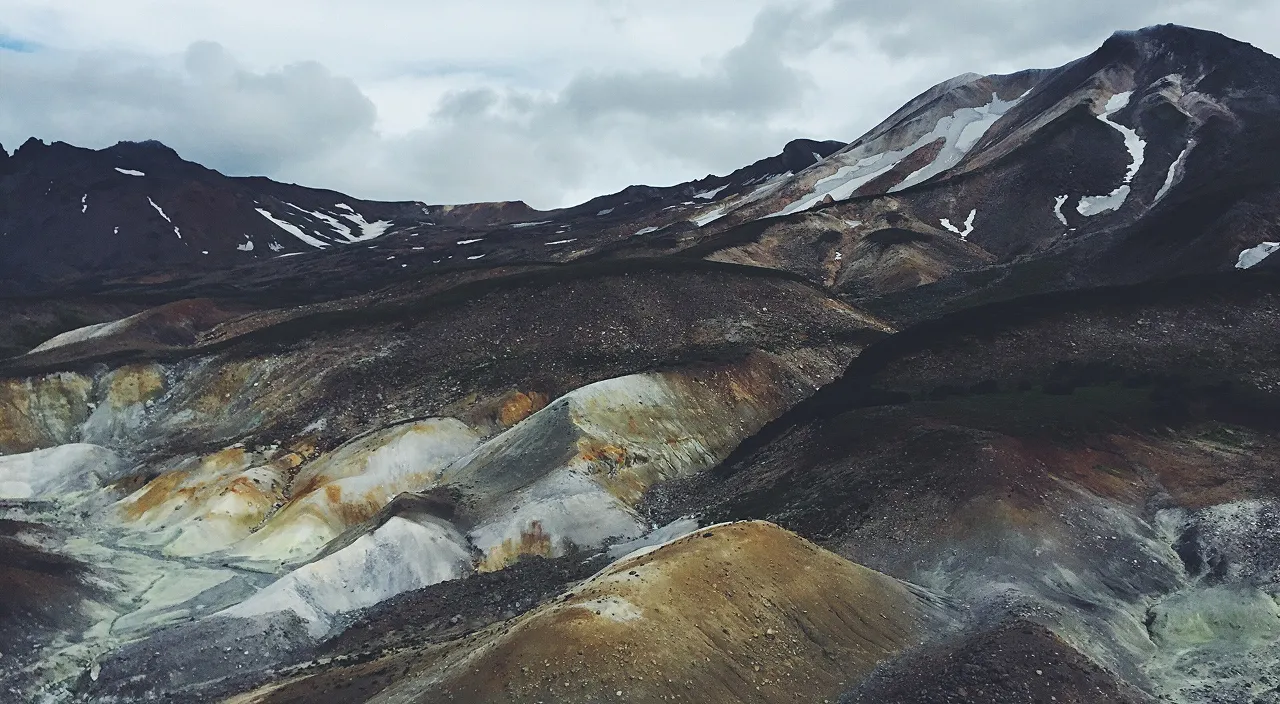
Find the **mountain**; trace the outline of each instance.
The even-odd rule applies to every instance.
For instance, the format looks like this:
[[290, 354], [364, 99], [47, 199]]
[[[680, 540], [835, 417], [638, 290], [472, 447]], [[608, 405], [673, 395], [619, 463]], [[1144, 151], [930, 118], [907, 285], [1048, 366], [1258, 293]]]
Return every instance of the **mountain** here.
[[33, 137], [0, 163], [0, 233], [7, 251], [0, 263], [0, 293], [21, 294], [72, 287], [93, 290], [111, 282], [181, 280], [199, 272], [234, 277], [233, 272], [257, 262], [291, 256], [374, 248], [364, 259], [385, 259], [384, 251], [407, 254], [443, 268], [481, 259], [559, 261], [633, 233], [632, 225], [738, 192], [755, 181], [804, 168], [844, 145], [834, 142], [793, 141], [780, 153], [722, 177], [713, 176], [668, 188], [632, 187], [573, 208], [543, 212], [518, 202], [434, 206], [419, 202], [371, 202], [336, 193], [257, 178], [228, 177], [188, 161], [158, 142], [122, 142], [104, 150], [87, 150], [59, 142], [47, 145]]
[[942, 308], [1054, 289], [1136, 282], [1156, 278], [1230, 270], [1245, 251], [1277, 239], [1277, 164], [1263, 156], [1280, 144], [1275, 88], [1280, 68], [1273, 56], [1218, 35], [1169, 25], [1112, 36], [1096, 53], [1057, 69], [1000, 76], [960, 76], [926, 91], [865, 136], [819, 164], [706, 214], [726, 231], [701, 243], [695, 251], [709, 258], [787, 268], [836, 289], [853, 302], [885, 297], [878, 311], [910, 321]]
[[378, 203], [258, 178], [227, 178], [154, 143], [124, 143], [99, 151], [33, 141], [0, 159], [0, 356], [0, 675], [14, 701], [459, 702], [1276, 702], [1280, 629], [1280, 257], [1280, 59], [1215, 33], [1162, 25], [1113, 35], [1096, 52], [1062, 67], [988, 76], [965, 74], [928, 89], [852, 143], [801, 141], [735, 172], [668, 187], [633, 186], [570, 208], [537, 212], [522, 203]]

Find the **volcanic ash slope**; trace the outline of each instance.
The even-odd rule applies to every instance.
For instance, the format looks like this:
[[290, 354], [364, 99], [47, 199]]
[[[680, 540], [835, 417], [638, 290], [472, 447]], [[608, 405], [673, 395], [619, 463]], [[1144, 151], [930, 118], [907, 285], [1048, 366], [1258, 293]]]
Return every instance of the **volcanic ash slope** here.
[[610, 695], [632, 702], [775, 702], [807, 700], [836, 693], [865, 674], [880, 661], [922, 641], [922, 636], [945, 619], [945, 608], [925, 591], [849, 562], [765, 521], [712, 526], [656, 548], [623, 558], [568, 593], [492, 635], [465, 656], [413, 676], [374, 700], [384, 702], [468, 701], [472, 702], [597, 701]]

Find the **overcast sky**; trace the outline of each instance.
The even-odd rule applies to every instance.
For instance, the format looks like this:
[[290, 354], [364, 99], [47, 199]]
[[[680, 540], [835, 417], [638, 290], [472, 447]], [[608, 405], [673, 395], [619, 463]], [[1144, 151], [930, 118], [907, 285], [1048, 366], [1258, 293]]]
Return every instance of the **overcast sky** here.
[[571, 204], [636, 183], [666, 185], [731, 170], [773, 153], [794, 137], [851, 141], [929, 85], [963, 72], [990, 73], [1059, 65], [1091, 51], [1115, 30], [1173, 21], [1218, 31], [1280, 54], [1280, 4], [1272, 0], [964, 0], [678, 0], [496, 0], [447, 3], [421, 0], [0, 0], [0, 141], [10, 152], [29, 136], [99, 148], [123, 139], [160, 139], [188, 158], [233, 175], [261, 175], [377, 199], [408, 199], [439, 203], [521, 199], [541, 209]]

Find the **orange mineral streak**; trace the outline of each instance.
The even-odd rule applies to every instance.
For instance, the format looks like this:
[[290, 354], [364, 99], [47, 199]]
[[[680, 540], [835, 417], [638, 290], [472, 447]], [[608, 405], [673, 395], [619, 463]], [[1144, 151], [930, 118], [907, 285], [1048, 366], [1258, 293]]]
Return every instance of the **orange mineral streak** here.
[[302, 460], [315, 458], [320, 454], [314, 441], [310, 438], [302, 438], [296, 440], [288, 445], [286, 449], [291, 453], [299, 457], [299, 465]]
[[[341, 528], [357, 525], [374, 517], [392, 498], [386, 492], [376, 491], [359, 496], [356, 500], [347, 499], [346, 501], [333, 503], [331, 509], [338, 521]], [[339, 487], [330, 486], [326, 488], [326, 494], [332, 489], [340, 488]]]
[[138, 522], [172, 499], [179, 496], [190, 497], [196, 492], [197, 487], [183, 487], [184, 482], [194, 474], [189, 471], [174, 471], [161, 475], [147, 484], [141, 495], [132, 501], [124, 503], [122, 507], [123, 516], [127, 521]]
[[599, 442], [590, 437], [579, 438], [578, 445], [580, 457], [589, 462], [601, 463], [607, 467], [618, 468], [627, 464], [628, 453], [626, 449], [612, 444]]
[[234, 476], [250, 466], [253, 457], [241, 446], [224, 449], [185, 464], [182, 468], [165, 473], [149, 482], [134, 499], [121, 501], [120, 508], [122, 517], [127, 521], [134, 522], [164, 517], [156, 512], [163, 506], [179, 501], [198, 509], [198, 504], [225, 493], [241, 478]]
[[498, 421], [504, 428], [510, 428], [547, 405], [548, 401], [547, 395], [537, 392], [521, 392], [517, 391], [505, 398], [502, 403], [497, 414]]
[[630, 702], [692, 701], [728, 704], [834, 700], [882, 661], [919, 642], [919, 634], [944, 613], [938, 601], [913, 587], [845, 560], [769, 523], [753, 522], [708, 528], [637, 558], [620, 561], [565, 596], [526, 615], [476, 645], [469, 656], [429, 668], [419, 680], [396, 689], [415, 692], [413, 701], [506, 702], [592, 702], [613, 699], [617, 690]]
[[304, 461], [304, 454], [296, 452], [289, 452], [270, 461], [269, 465], [278, 471], [287, 473], [288, 471], [298, 468]]

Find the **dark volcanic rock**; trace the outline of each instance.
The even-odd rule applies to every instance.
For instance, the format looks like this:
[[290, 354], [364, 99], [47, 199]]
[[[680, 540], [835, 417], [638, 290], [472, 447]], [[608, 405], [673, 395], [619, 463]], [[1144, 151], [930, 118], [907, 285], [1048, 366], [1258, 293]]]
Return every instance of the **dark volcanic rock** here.
[[992, 630], [921, 650], [873, 675], [855, 690], [841, 698], [841, 704], [939, 704], [945, 702], [999, 702], [1006, 704], [1057, 702], [1064, 704], [1140, 704], [1154, 700], [1105, 671], [1044, 627], [1033, 623], [1013, 622]]

